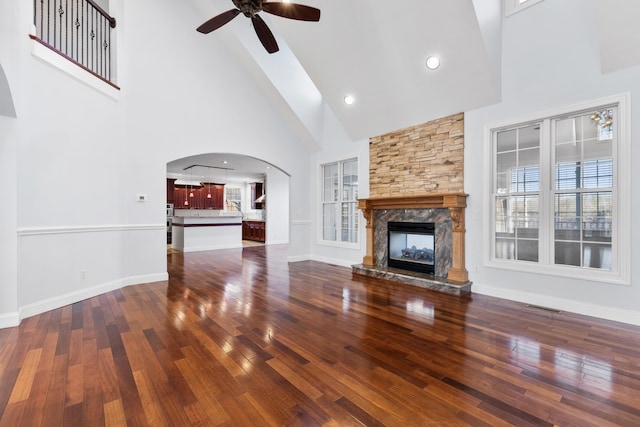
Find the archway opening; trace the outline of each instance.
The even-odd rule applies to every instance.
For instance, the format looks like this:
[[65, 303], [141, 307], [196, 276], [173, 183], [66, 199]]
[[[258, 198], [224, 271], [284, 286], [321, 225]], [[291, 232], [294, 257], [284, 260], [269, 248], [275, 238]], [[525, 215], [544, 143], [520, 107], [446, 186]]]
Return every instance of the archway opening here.
[[289, 244], [289, 175], [277, 166], [257, 158], [233, 153], [205, 153], [186, 157], [168, 162], [166, 175], [167, 187], [167, 249], [186, 252], [193, 251], [223, 249], [261, 244]]

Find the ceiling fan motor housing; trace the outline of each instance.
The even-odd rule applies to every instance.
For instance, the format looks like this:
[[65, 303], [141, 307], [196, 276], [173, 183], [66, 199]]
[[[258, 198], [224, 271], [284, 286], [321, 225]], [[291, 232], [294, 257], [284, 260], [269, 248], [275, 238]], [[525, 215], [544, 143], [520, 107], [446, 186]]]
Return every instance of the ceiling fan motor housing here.
[[247, 17], [251, 17], [263, 10], [262, 9], [262, 0], [232, 0], [234, 5]]

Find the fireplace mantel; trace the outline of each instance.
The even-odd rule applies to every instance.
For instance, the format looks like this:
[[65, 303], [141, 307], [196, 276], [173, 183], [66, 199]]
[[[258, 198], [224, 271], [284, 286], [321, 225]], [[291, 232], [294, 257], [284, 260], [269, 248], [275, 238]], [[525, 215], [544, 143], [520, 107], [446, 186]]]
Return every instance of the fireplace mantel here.
[[448, 209], [452, 220], [452, 263], [448, 273], [448, 279], [457, 282], [468, 282], [468, 273], [465, 266], [465, 213], [467, 193], [444, 193], [434, 194], [386, 197], [375, 197], [358, 200], [358, 208], [361, 209], [366, 220], [366, 254], [363, 259], [363, 266], [375, 266], [374, 249], [374, 211], [387, 209], [415, 209], [444, 208]]

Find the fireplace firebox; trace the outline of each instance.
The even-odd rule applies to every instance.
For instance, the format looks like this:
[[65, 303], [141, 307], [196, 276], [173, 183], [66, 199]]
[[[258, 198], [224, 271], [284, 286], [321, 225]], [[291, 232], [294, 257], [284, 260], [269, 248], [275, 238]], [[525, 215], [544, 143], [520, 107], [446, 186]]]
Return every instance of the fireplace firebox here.
[[399, 222], [388, 222], [387, 226], [388, 238], [388, 256], [387, 263], [389, 267], [403, 269], [417, 272], [433, 274], [435, 263], [435, 224], [431, 222], [427, 223]]

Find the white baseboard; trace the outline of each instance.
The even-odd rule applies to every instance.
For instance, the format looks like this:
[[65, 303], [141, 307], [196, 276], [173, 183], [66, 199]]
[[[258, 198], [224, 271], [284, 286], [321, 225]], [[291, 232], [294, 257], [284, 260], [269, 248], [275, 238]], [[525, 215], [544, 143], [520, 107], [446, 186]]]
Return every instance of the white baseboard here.
[[593, 317], [635, 325], [640, 325], [640, 312], [617, 308], [592, 304], [560, 298], [494, 287], [474, 282], [472, 286], [472, 293], [475, 293], [530, 304]]
[[289, 243], [289, 241], [287, 240], [274, 240], [270, 241], [266, 241], [265, 244], [268, 245], [284, 245]]
[[0, 315], [0, 329], [18, 326], [20, 321], [20, 317], [18, 312], [13, 312], [15, 313], [9, 313]]
[[341, 266], [349, 268], [353, 265], [359, 263], [356, 261], [352, 261], [341, 259], [337, 259], [329, 257], [325, 257], [314, 255], [311, 258], [312, 260], [329, 264]]
[[[211, 245], [201, 246], [184, 247], [181, 251], [187, 253], [190, 252], [207, 251], [211, 250], [232, 249], [238, 248], [242, 248], [242, 244], [240, 242], [239, 244], [235, 243], [229, 244]], [[182, 249], [177, 249], [180, 250]]]
[[164, 273], [148, 274], [144, 275], [130, 276], [126, 278], [122, 279], [123, 283], [122, 287], [147, 283], [151, 283], [155, 282], [166, 281], [170, 278], [167, 272]]
[[311, 260], [311, 255], [307, 254], [308, 255], [303, 255], [289, 256], [288, 258], [288, 262], [290, 263], [295, 262], [306, 261]]
[[[19, 308], [18, 322], [10, 326], [17, 326], [22, 319], [36, 315], [68, 305], [131, 285], [168, 280], [168, 273], [158, 273], [154, 274], [132, 276], [105, 283], [100, 285], [74, 292], [69, 293], [45, 300], [23, 306]], [[0, 318], [1, 323], [3, 318]]]

